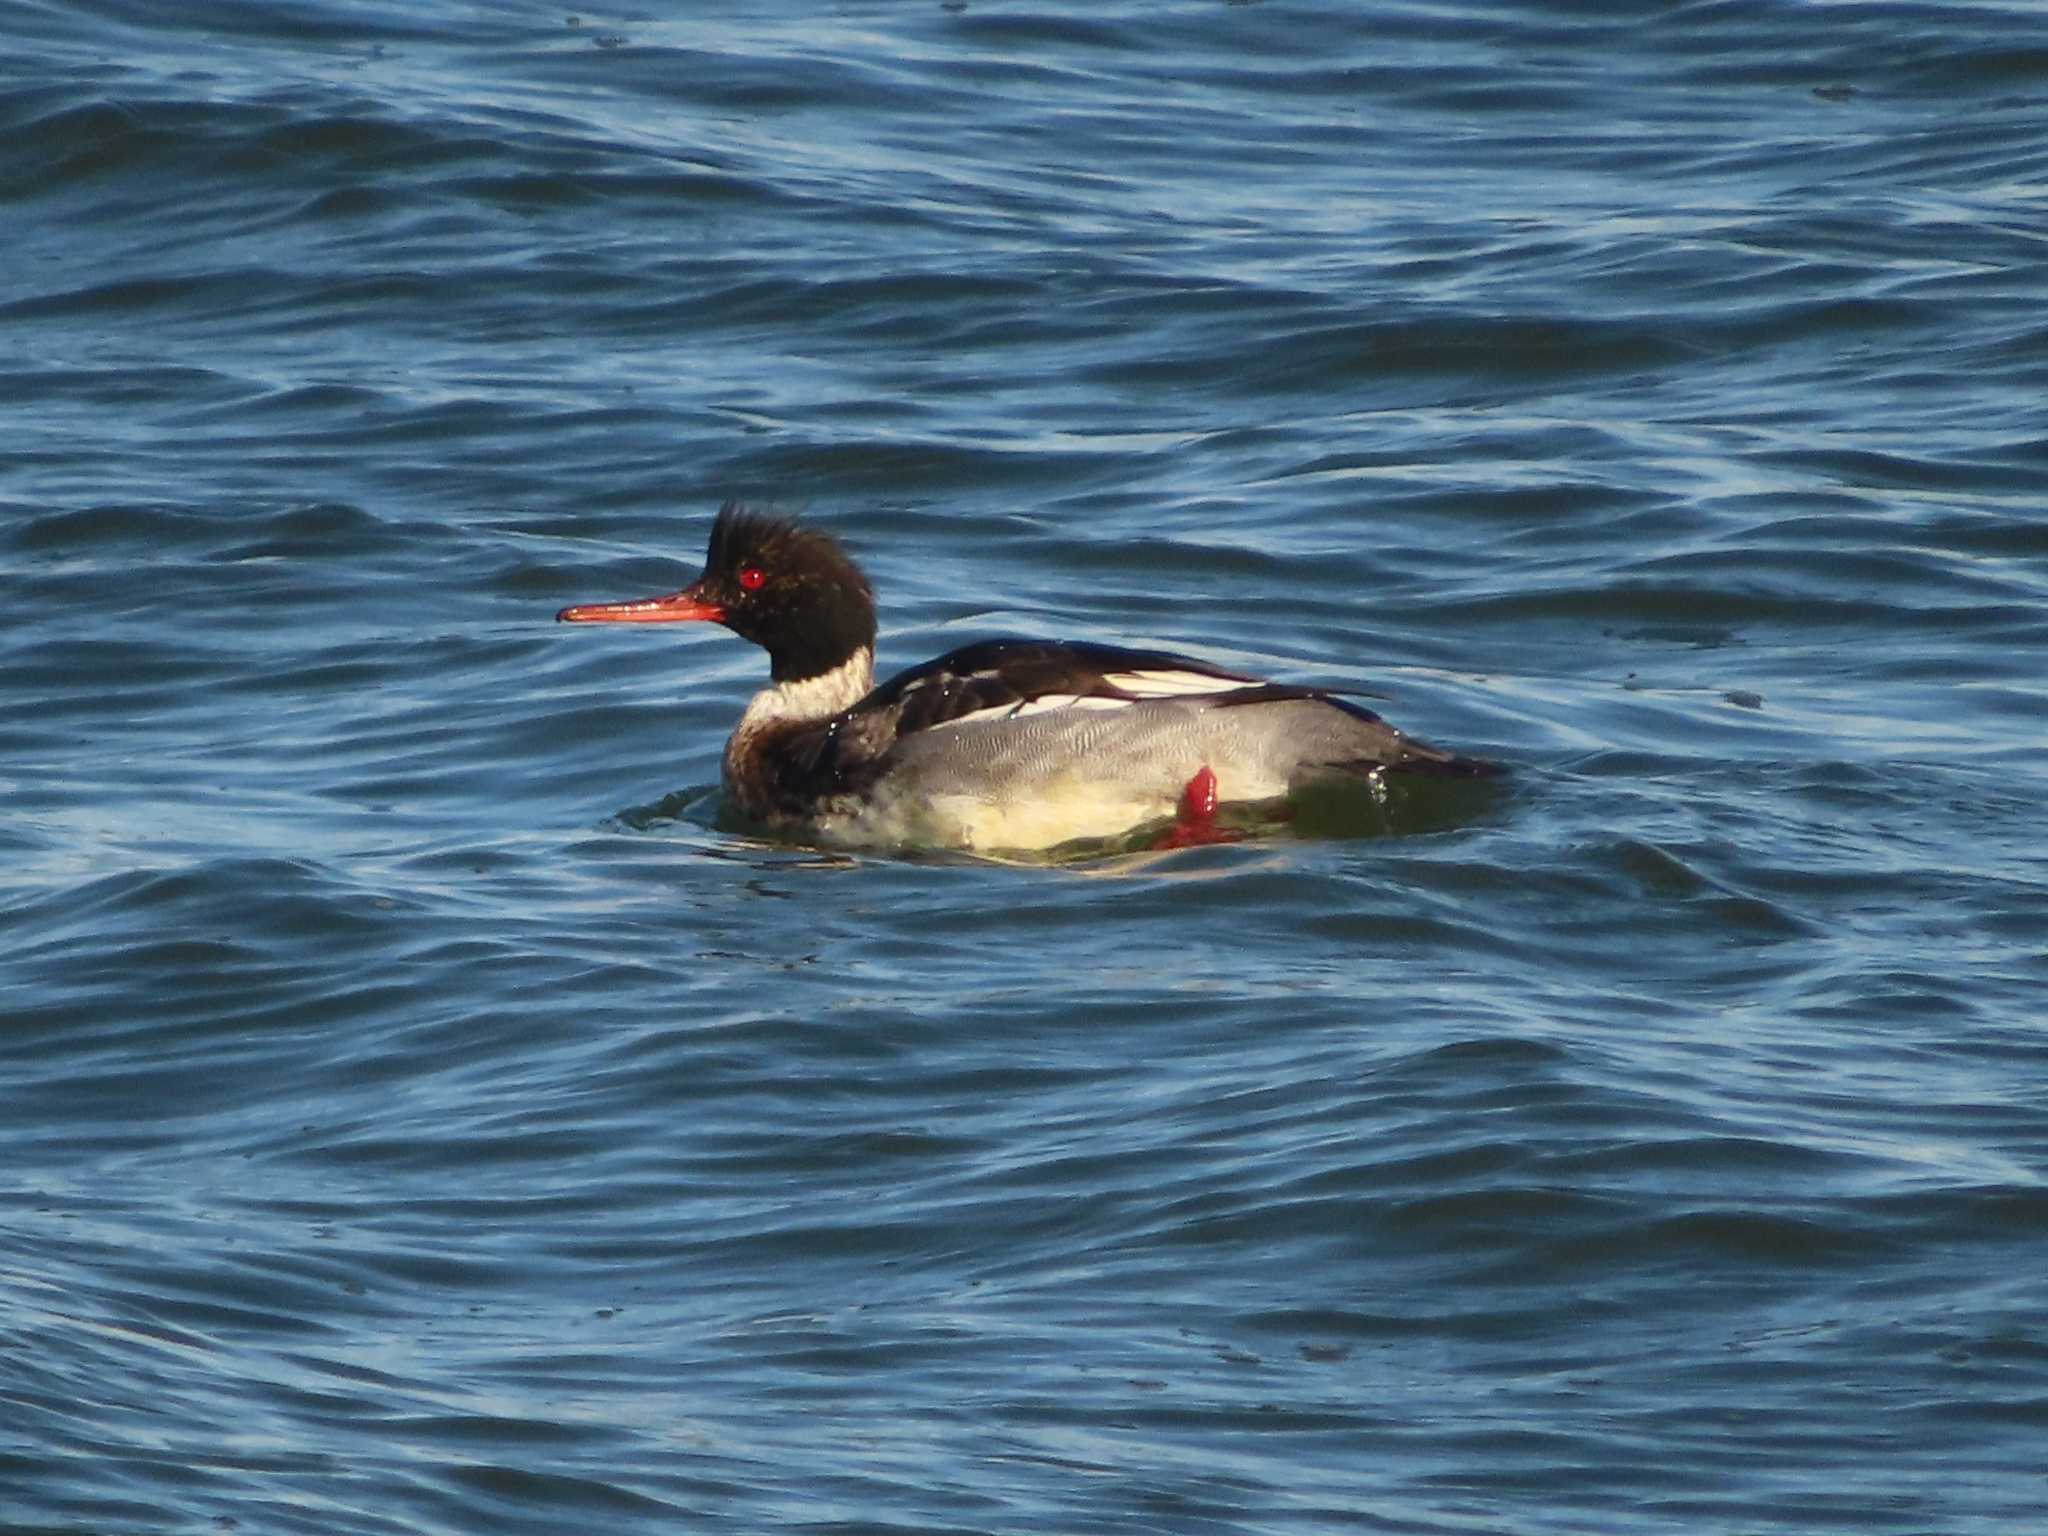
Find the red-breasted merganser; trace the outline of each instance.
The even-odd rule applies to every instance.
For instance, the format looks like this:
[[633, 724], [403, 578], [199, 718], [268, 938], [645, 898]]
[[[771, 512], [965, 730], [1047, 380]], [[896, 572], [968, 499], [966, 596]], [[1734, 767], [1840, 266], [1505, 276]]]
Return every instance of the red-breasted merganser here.
[[1217, 803], [1272, 800], [1322, 778], [1372, 781], [1388, 771], [1483, 777], [1499, 768], [1407, 738], [1371, 712], [1321, 689], [1268, 682], [1178, 655], [1089, 643], [1000, 638], [969, 645], [874, 685], [875, 608], [868, 580], [835, 540], [821, 531], [728, 502], [713, 523], [704, 572], [690, 586], [666, 596], [563, 608], [560, 621], [622, 623], [717, 622], [768, 651], [772, 684], [751, 700], [724, 750], [722, 783], [739, 810], [760, 823], [838, 843], [1031, 850], [1082, 838], [1106, 838], [1167, 817], [1204, 821]]

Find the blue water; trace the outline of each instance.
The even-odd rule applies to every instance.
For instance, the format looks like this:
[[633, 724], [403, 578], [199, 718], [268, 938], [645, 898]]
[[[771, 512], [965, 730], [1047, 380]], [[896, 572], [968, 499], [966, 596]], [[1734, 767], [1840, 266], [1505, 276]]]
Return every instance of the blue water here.
[[[2020, 1532], [2048, 1509], [2048, 769], [2048, 24], [2027, 4], [896, 4], [583, 11], [529, 4], [12, 2], [0, 31], [0, 1530], [45, 1533], [837, 1532]], [[719, 805], [717, 753], [763, 662], [723, 633], [556, 627], [562, 603], [672, 589], [730, 495], [800, 506], [859, 552], [882, 595], [885, 669], [992, 632], [1154, 644], [1295, 680], [1363, 689], [1405, 730], [1511, 765], [1499, 793], [1304, 816], [1252, 842], [1033, 867], [818, 851], [751, 837]]]

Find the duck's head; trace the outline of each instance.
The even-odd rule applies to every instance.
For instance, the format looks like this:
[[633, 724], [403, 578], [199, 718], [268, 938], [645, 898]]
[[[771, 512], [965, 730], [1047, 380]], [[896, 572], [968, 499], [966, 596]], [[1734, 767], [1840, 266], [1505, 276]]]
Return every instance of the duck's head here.
[[631, 601], [576, 605], [560, 610], [560, 622], [661, 623], [703, 620], [718, 623], [767, 650], [773, 679], [778, 682], [799, 681], [838, 669], [863, 649], [873, 651], [876, 629], [872, 590], [858, 566], [831, 536], [783, 518], [750, 511], [737, 502], [727, 502], [713, 523], [703, 572], [693, 583], [674, 593]]

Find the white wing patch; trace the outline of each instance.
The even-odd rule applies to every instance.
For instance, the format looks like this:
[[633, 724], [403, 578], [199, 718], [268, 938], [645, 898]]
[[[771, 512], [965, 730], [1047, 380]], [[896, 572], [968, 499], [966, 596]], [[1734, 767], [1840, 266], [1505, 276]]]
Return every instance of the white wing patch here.
[[1120, 698], [1059, 693], [973, 711], [946, 721], [940, 729], [980, 722], [1013, 720], [1064, 709], [1112, 711], [1150, 700], [1224, 693], [1248, 686], [1248, 682], [1188, 671], [1164, 670], [1123, 672], [1104, 674], [1105, 683], [1132, 697]]
[[1114, 687], [1142, 698], [1155, 698], [1227, 692], [1250, 685], [1248, 680], [1227, 679], [1206, 673], [1173, 670], [1169, 671], [1136, 671], [1105, 674], [1105, 681]]

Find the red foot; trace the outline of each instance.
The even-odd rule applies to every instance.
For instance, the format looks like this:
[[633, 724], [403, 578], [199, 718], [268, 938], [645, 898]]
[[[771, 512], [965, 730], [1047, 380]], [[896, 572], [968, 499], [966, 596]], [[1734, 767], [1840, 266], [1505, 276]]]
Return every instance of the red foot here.
[[1212, 769], [1205, 765], [1186, 783], [1178, 806], [1174, 826], [1163, 833], [1153, 846], [1160, 850], [1236, 841], [1246, 836], [1242, 831], [1216, 826], [1214, 818], [1218, 803], [1217, 781]]

